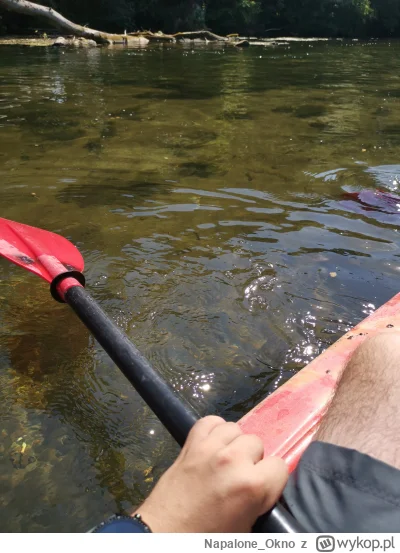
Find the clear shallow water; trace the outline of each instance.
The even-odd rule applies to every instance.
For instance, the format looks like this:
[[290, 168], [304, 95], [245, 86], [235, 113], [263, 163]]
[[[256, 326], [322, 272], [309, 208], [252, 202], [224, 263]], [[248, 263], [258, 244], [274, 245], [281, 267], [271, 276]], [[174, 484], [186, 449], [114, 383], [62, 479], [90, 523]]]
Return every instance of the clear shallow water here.
[[[400, 176], [400, 43], [329, 42], [268, 49], [253, 47], [247, 50], [161, 48], [64, 52], [50, 49], [2, 48], [0, 60], [0, 194], [1, 216], [59, 232], [74, 242], [85, 256], [88, 289], [172, 385], [184, 395], [201, 414], [218, 413], [234, 421], [351, 327], [399, 290], [398, 214], [372, 211], [342, 197], [344, 192], [378, 188], [396, 193]], [[84, 531], [110, 513], [140, 502], [178, 450], [157, 421], [67, 308], [52, 301], [45, 285], [18, 268], [0, 260], [0, 507], [2, 531]]]

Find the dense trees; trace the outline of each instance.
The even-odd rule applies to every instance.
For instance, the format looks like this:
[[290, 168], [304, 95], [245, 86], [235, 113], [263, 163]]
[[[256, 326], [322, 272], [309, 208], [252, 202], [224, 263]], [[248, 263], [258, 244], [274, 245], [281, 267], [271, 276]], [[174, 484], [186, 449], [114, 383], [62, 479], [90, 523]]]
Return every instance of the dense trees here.
[[[261, 36], [277, 34], [340, 36], [400, 36], [400, 0], [85, 0], [39, 0], [40, 3], [53, 7], [69, 18], [81, 24], [114, 32], [121, 32], [125, 30], [146, 29], [174, 32], [178, 30], [189, 30], [207, 27], [218, 33], [230, 33], [255, 34]], [[23, 26], [32, 28], [32, 21], [5, 12], [1, 13], [0, 28], [10, 31], [21, 30]]]
[[373, 0], [372, 5], [374, 12], [374, 22], [376, 26], [376, 32], [379, 34], [400, 36], [400, 0]]
[[373, 12], [369, 0], [324, 0], [317, 2], [314, 0], [304, 0], [300, 1], [292, 0], [285, 0], [284, 14], [287, 25], [297, 33], [302, 34], [309, 34], [331, 36], [343, 35], [344, 36], [350, 36], [361, 35], [368, 30], [368, 24], [373, 16]]

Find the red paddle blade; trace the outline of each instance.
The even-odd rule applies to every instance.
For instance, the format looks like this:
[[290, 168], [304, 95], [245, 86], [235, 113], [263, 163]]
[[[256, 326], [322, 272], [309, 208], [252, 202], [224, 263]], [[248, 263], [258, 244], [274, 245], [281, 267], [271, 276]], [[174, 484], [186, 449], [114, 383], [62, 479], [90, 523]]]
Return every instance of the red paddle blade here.
[[67, 271], [77, 271], [82, 272], [84, 268], [84, 261], [79, 251], [73, 244], [63, 237], [54, 233], [30, 226], [5, 219], [0, 217], [0, 255], [51, 283], [55, 277]]

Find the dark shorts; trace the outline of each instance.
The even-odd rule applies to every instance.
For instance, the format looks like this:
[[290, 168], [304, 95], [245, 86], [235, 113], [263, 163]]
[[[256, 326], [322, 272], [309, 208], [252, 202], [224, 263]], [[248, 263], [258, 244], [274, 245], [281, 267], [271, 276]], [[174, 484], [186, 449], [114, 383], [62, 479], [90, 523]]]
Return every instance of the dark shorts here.
[[289, 509], [307, 532], [329, 533], [336, 532], [348, 533], [357, 532], [385, 532], [389, 533], [400, 532], [400, 471], [367, 455], [362, 454], [357, 451], [321, 442], [314, 442], [305, 451], [295, 472], [291, 477], [284, 493], [284, 498]]

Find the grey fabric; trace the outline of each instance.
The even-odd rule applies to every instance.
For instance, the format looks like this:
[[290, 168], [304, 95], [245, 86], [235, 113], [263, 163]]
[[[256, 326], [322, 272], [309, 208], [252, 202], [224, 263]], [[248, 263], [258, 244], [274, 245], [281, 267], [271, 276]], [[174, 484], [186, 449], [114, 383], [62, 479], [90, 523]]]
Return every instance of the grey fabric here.
[[329, 533], [340, 532], [344, 533], [379, 532], [395, 533], [400, 531], [400, 471], [384, 463], [357, 451], [322, 442], [313, 442], [304, 453], [295, 472], [291, 477], [284, 493], [284, 498], [291, 512], [307, 532]]

